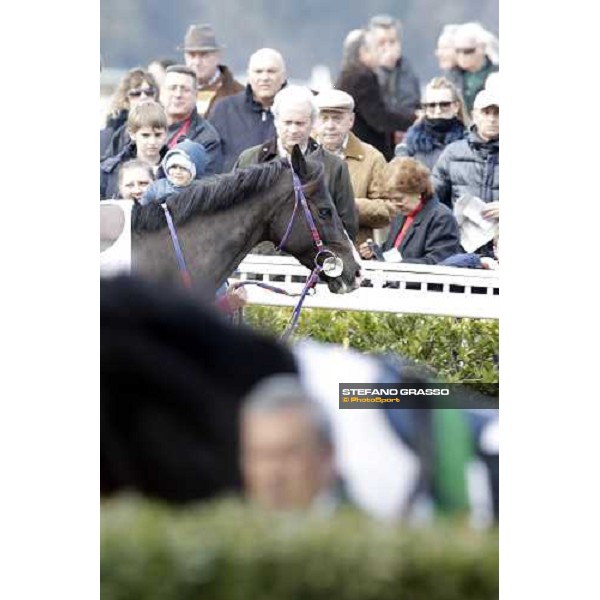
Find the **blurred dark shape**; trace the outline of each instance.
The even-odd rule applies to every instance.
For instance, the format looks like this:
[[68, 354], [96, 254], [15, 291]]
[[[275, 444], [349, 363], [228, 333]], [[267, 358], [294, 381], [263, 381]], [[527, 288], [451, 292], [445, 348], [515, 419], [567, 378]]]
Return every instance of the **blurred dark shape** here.
[[198, 500], [240, 486], [238, 416], [241, 399], [259, 380], [275, 373], [295, 373], [295, 362], [287, 350], [271, 340], [244, 328], [234, 328], [209, 305], [212, 301], [211, 294], [200, 300], [180, 290], [125, 277], [101, 281], [101, 494], [106, 495], [123, 490], [135, 490], [147, 496], [174, 502]]

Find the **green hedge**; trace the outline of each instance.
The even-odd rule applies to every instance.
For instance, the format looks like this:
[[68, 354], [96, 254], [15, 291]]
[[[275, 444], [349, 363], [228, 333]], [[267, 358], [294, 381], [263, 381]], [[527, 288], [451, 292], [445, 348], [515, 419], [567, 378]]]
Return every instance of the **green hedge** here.
[[121, 498], [104, 502], [101, 511], [101, 599], [106, 600], [469, 600], [495, 600], [498, 596], [498, 531], [478, 532], [458, 523], [444, 523], [425, 529], [412, 530], [377, 523], [351, 511], [328, 519], [268, 516], [252, 510], [233, 500], [224, 500], [191, 508], [177, 510], [131, 498]]
[[[362, 312], [315, 309], [303, 309], [300, 316], [297, 337], [307, 336], [319, 341], [336, 343], [365, 352], [393, 352], [433, 367], [442, 378], [450, 382], [460, 382], [473, 386], [498, 382], [498, 321], [494, 320]], [[250, 306], [245, 309], [245, 321], [256, 328], [278, 334], [285, 330], [293, 309], [256, 306]]]

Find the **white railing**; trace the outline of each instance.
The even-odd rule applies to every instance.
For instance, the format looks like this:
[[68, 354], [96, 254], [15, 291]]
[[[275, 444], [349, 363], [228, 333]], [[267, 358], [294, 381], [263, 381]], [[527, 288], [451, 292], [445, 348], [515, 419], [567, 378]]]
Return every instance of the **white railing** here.
[[[393, 264], [374, 261], [362, 261], [363, 286], [349, 294], [332, 294], [324, 283], [317, 284], [316, 293], [306, 299], [304, 307], [364, 311], [423, 314], [446, 316], [499, 319], [499, 275], [498, 271], [404, 264]], [[299, 293], [310, 272], [292, 257], [270, 256], [249, 254], [242, 262], [230, 280], [258, 280], [275, 285], [293, 293]], [[250, 304], [279, 306], [294, 306], [298, 299], [273, 292], [252, 285], [246, 287]], [[371, 286], [364, 287], [367, 280]]]

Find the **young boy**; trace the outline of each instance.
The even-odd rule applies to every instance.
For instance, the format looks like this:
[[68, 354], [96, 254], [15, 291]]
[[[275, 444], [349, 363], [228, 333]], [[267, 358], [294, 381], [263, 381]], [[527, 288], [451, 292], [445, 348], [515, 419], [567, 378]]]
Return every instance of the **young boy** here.
[[206, 151], [203, 145], [188, 140], [184, 140], [167, 152], [161, 164], [167, 179], [159, 179], [150, 185], [142, 197], [141, 204], [145, 205], [151, 202], [161, 202], [168, 196], [180, 191], [192, 183], [193, 179], [200, 179], [204, 174], [208, 158]]
[[118, 155], [108, 158], [101, 162], [100, 169], [100, 199], [113, 198], [118, 197], [118, 175], [119, 167], [127, 161], [136, 158], [151, 166], [155, 175], [160, 165], [161, 160], [167, 150], [166, 144], [167, 134], [167, 120], [165, 112], [161, 105], [153, 101], [146, 101], [137, 105], [130, 111], [127, 122], [127, 129], [131, 140]]

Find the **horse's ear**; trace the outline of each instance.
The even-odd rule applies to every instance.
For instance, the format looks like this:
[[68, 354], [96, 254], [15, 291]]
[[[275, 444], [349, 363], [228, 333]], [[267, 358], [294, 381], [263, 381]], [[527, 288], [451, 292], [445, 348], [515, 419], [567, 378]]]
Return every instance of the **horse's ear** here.
[[293, 170], [296, 172], [300, 179], [304, 179], [308, 174], [308, 169], [303, 155], [298, 144], [295, 144], [292, 150], [291, 157], [291, 162]]

